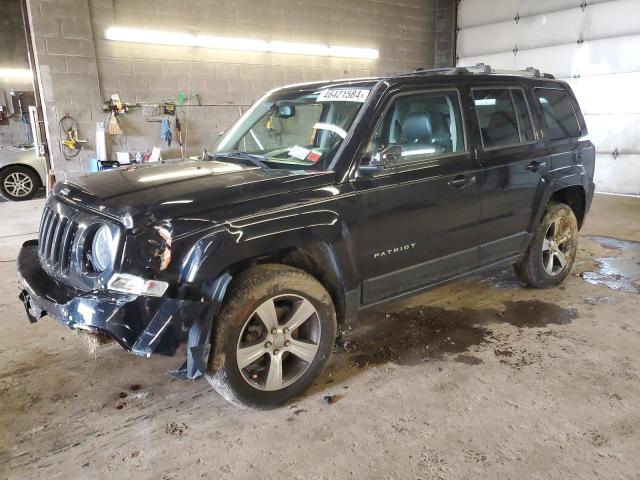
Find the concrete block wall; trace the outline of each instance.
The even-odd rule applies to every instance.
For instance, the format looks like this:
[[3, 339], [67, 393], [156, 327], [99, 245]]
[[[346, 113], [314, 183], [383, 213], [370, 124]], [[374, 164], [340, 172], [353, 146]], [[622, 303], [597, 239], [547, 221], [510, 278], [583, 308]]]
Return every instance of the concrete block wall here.
[[[0, 68], [7, 68], [28, 69], [27, 45], [23, 26], [21, 8], [19, 0], [2, 0], [3, 14], [0, 18]], [[0, 150], [6, 147], [25, 143], [27, 139], [26, 127], [19, 117], [11, 117], [8, 125], [0, 125]], [[22, 91], [33, 91], [33, 84], [29, 79], [0, 78], [0, 105], [11, 107], [11, 90]]]
[[[322, 0], [112, 0], [29, 0], [32, 7], [38, 62], [43, 71], [42, 80], [50, 130], [56, 130], [59, 117], [67, 111], [80, 121], [81, 137], [91, 140], [80, 159], [73, 162], [60, 161], [56, 146], [52, 146], [55, 166], [68, 171], [85, 169], [87, 159], [94, 156], [93, 143], [95, 122], [107, 118], [101, 111], [101, 103], [117, 92], [125, 102], [151, 102], [169, 99], [176, 101], [181, 92], [192, 99], [177, 111], [183, 125], [188, 155], [196, 154], [214, 143], [219, 132], [229, 126], [238, 114], [266, 91], [276, 86], [303, 81], [377, 75], [433, 66], [434, 59], [435, 0]], [[105, 40], [104, 31], [111, 25], [139, 28], [248, 38], [345, 45], [380, 49], [380, 59], [375, 61], [245, 52], [235, 52], [196, 48], [135, 44]], [[138, 151], [154, 145], [162, 146], [164, 158], [178, 156], [177, 144], [169, 148], [159, 140], [160, 124], [135, 112], [121, 117], [126, 135], [108, 140], [110, 156], [121, 150]]]
[[[102, 119], [100, 90], [98, 84], [98, 74], [89, 5], [88, 0], [28, 0], [29, 11], [38, 75], [51, 156], [57, 179], [62, 180], [68, 176], [72, 177], [88, 170], [90, 159], [95, 157], [95, 123]], [[66, 113], [77, 120], [80, 139], [87, 140], [84, 151], [78, 156], [70, 160], [66, 160], [61, 153], [60, 144], [62, 137], [59, 124], [60, 120]]]

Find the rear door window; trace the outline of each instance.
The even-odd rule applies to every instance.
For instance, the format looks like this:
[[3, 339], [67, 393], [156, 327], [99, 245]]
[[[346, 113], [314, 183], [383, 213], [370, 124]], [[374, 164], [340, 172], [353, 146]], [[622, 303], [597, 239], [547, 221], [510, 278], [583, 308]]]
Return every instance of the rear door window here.
[[527, 142], [535, 140], [534, 131], [532, 126], [530, 112], [523, 91], [519, 89], [512, 89], [511, 93], [515, 104], [517, 117], [522, 139], [522, 141]]
[[531, 141], [535, 139], [528, 108], [523, 92], [519, 89], [501, 88], [492, 88], [490, 89], [473, 89], [473, 95], [475, 108], [484, 148], [492, 148], [509, 146]]
[[546, 131], [546, 135], [549, 140], [554, 140], [579, 136], [580, 134], [580, 128], [574, 107], [566, 91], [561, 89], [539, 88], [534, 88], [535, 94], [540, 104], [543, 114], [543, 120]]

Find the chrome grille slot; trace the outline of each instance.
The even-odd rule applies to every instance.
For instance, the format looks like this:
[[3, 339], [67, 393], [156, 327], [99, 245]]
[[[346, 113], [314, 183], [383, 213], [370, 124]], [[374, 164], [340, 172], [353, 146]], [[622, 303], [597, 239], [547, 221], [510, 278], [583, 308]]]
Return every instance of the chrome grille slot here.
[[46, 206], [42, 217], [39, 238], [39, 254], [42, 265], [57, 273], [62, 273], [69, 268], [73, 244], [78, 228], [78, 224], [72, 220], [55, 212], [53, 209]]
[[56, 228], [59, 221], [59, 216], [54, 213], [51, 217], [51, 219], [48, 224], [45, 234], [45, 241], [43, 257], [49, 263], [49, 259], [52, 249], [52, 243], [54, 233]]
[[41, 258], [44, 254], [46, 245], [46, 234], [53, 215], [53, 213], [49, 208], [45, 208], [45, 210], [43, 214], [43, 218], [39, 234], [39, 251]]
[[49, 257], [49, 261], [55, 268], [59, 262], [59, 258], [61, 251], [61, 243], [68, 220], [68, 218], [60, 217], [52, 237], [52, 246], [51, 251]]
[[61, 250], [60, 259], [59, 269], [63, 271], [69, 268], [71, 256], [72, 247], [78, 228], [76, 223], [70, 221], [64, 233], [62, 241], [62, 246]]

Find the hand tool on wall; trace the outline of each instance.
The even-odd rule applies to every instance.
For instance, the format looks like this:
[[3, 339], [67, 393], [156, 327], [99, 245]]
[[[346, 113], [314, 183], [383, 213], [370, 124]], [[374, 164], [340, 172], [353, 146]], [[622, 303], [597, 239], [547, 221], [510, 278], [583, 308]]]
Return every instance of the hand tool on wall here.
[[178, 117], [176, 115], [175, 127], [176, 135], [178, 143], [180, 147], [180, 151], [181, 159], [185, 159], [185, 151], [183, 142], [182, 133], [181, 123]]
[[24, 92], [12, 90], [10, 92], [11, 96], [17, 99], [18, 107], [18, 111], [14, 112], [19, 116], [21, 122], [24, 126], [26, 135], [26, 140], [25, 144], [32, 143], [31, 132], [30, 126], [24, 111], [22, 99]]
[[170, 123], [169, 119], [166, 118], [162, 120], [161, 127], [160, 138], [166, 141], [168, 146], [171, 146], [172, 136], [171, 130]]

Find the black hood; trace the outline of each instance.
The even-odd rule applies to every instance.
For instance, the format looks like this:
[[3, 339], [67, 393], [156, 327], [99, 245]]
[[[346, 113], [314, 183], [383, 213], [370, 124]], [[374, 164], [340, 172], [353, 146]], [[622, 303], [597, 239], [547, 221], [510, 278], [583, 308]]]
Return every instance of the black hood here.
[[[200, 217], [214, 223], [225, 221], [224, 212], [234, 205], [289, 192], [333, 184], [334, 174], [325, 172], [277, 170], [217, 161], [189, 160], [137, 165], [83, 176], [70, 182], [61, 182], [56, 185], [55, 194], [69, 203], [120, 219], [127, 214], [132, 216], [135, 224], [175, 219], [183, 217]], [[217, 210], [221, 210], [220, 214], [213, 214]]]

